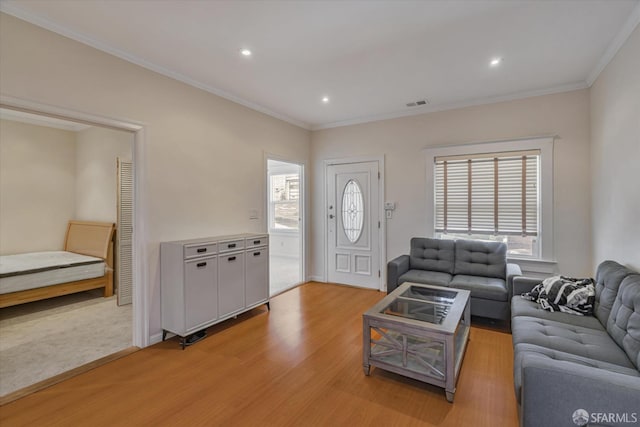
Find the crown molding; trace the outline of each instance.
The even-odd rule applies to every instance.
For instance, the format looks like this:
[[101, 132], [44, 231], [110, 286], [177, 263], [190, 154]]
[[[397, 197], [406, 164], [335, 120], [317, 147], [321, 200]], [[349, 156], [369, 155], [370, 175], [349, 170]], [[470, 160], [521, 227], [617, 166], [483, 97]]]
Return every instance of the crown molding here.
[[594, 83], [601, 73], [614, 57], [633, 32], [640, 22], [640, 1], [633, 10], [625, 23], [605, 51], [605, 52], [596, 65], [588, 75], [586, 81], [589, 87]]
[[518, 92], [501, 96], [477, 98], [476, 99], [437, 105], [429, 105], [417, 108], [413, 108], [409, 111], [401, 111], [370, 116], [342, 121], [319, 125], [312, 126], [310, 130], [314, 131], [333, 128], [353, 125], [398, 118], [413, 116], [436, 112], [497, 103], [539, 96], [547, 95], [583, 89], [590, 87], [585, 81], [578, 82], [549, 88], [530, 91]]
[[0, 12], [6, 13], [17, 18], [94, 48], [157, 73], [205, 91], [233, 102], [304, 129], [310, 130], [310, 125], [306, 123], [276, 112], [258, 104], [246, 100], [225, 91], [215, 88], [146, 60], [113, 47], [108, 44], [80, 33], [76, 32], [42, 17], [29, 13], [14, 5], [0, 2]]

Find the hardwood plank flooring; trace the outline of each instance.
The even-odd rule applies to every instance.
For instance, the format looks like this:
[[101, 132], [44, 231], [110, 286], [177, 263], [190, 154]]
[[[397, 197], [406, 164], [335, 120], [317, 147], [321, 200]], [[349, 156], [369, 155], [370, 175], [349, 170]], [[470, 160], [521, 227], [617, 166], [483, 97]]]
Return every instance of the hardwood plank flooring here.
[[234, 320], [209, 328], [207, 338], [183, 351], [174, 339], [152, 346], [0, 407], [1, 426], [129, 426], [133, 425], [244, 426], [264, 425], [285, 426], [341, 425], [518, 426], [512, 378], [513, 355], [510, 334], [473, 326], [453, 405], [446, 402], [444, 390], [374, 368], [370, 377], [365, 376], [362, 369], [362, 313], [385, 295], [379, 292], [312, 282], [272, 298], [270, 313], [262, 306]]

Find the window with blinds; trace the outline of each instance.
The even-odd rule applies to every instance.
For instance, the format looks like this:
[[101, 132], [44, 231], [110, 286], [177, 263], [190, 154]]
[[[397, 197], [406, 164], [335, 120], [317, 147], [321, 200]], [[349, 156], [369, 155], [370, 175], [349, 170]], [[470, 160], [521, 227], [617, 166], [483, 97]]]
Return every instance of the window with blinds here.
[[530, 151], [508, 152], [457, 156], [435, 157], [435, 231], [444, 234], [459, 234], [493, 236], [537, 236], [539, 232], [539, 204], [540, 149]]

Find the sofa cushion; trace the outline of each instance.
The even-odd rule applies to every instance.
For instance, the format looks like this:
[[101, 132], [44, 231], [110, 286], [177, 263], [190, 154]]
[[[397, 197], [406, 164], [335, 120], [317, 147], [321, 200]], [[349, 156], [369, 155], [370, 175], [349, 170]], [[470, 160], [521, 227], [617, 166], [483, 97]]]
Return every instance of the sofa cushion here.
[[462, 274], [463, 275], [488, 277], [506, 279], [506, 254], [507, 248], [505, 244], [500, 242], [488, 242], [464, 240], [457, 240], [455, 246], [455, 254], [454, 275]]
[[522, 343], [516, 345], [514, 349], [514, 382], [516, 398], [519, 403], [521, 398], [522, 374], [522, 362], [525, 354], [532, 354], [545, 360], [549, 363], [559, 364], [557, 362], [574, 363], [581, 365], [604, 370], [603, 374], [610, 372], [615, 372], [636, 377], [640, 377], [640, 373], [635, 369], [621, 366], [581, 356], [555, 350], [531, 344]]
[[519, 316], [526, 316], [540, 318], [564, 323], [577, 326], [599, 329], [602, 329], [602, 326], [597, 318], [593, 316], [582, 316], [559, 312], [552, 312], [541, 309], [538, 303], [523, 298], [519, 295], [514, 295], [511, 301], [511, 313], [512, 317]]
[[448, 240], [425, 238], [411, 238], [410, 253], [410, 269], [425, 270], [453, 274], [454, 264], [454, 248], [455, 242], [452, 240]]
[[400, 276], [398, 280], [399, 284], [406, 282], [410, 282], [434, 285], [439, 286], [448, 286], [452, 278], [451, 274], [434, 271], [430, 271], [420, 270], [413, 269]]
[[505, 280], [498, 278], [465, 275], [459, 274], [460, 275], [455, 275], [449, 284], [449, 286], [461, 289], [469, 290], [471, 293], [471, 297], [500, 301], [508, 301], [509, 295]]
[[549, 320], [522, 316], [512, 318], [512, 336], [514, 345], [525, 343], [537, 345], [553, 350], [564, 352], [589, 358], [630, 368], [634, 368], [626, 354], [613, 340], [604, 328], [600, 329], [588, 328], [566, 324]]
[[607, 327], [607, 331], [618, 345], [623, 349], [634, 364], [636, 368], [640, 367], [640, 275], [629, 275], [622, 280], [620, 288], [608, 319]]
[[596, 299], [594, 307], [594, 314], [600, 321], [602, 325], [606, 327], [611, 310], [616, 298], [620, 284], [625, 277], [633, 272], [618, 263], [614, 261], [605, 261], [598, 265], [596, 276]]

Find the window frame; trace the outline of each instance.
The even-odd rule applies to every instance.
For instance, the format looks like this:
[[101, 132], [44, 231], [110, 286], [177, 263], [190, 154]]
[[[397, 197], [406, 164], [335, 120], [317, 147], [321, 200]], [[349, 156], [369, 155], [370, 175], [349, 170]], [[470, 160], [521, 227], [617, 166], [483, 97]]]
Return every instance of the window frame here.
[[538, 257], [508, 257], [514, 259], [554, 262], [553, 219], [553, 146], [555, 137], [543, 137], [463, 144], [429, 147], [424, 149], [426, 157], [426, 210], [427, 214], [426, 231], [427, 236], [436, 236], [435, 225], [435, 157], [474, 155], [488, 153], [495, 153], [515, 151], [540, 150], [540, 185], [539, 190], [540, 196], [539, 225], [538, 235], [540, 252]]
[[[278, 233], [289, 234], [301, 232], [300, 228], [296, 229], [285, 229], [275, 228], [275, 207], [279, 204], [288, 204], [297, 202], [298, 206], [299, 218], [302, 214], [302, 201], [300, 197], [296, 200], [285, 200], [275, 201], [271, 200], [272, 180], [274, 176], [298, 175], [298, 184], [301, 188], [302, 182], [302, 176], [300, 171], [300, 173], [285, 171], [280, 171], [276, 172], [268, 173], [268, 186], [267, 191], [268, 211], [267, 220], [269, 233]], [[300, 221], [297, 226], [300, 227]]]

